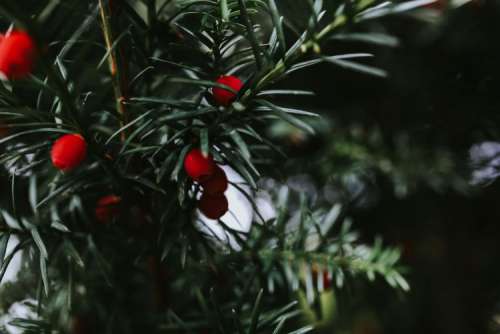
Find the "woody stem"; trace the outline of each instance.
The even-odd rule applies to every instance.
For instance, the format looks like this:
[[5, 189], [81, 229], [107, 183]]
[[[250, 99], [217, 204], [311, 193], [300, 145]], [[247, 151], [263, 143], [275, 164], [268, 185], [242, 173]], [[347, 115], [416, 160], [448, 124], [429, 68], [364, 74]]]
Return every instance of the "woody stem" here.
[[[113, 87], [116, 106], [117, 111], [120, 117], [120, 127], [123, 127], [127, 120], [126, 107], [125, 105], [126, 97], [123, 91], [121, 73], [118, 62], [118, 54], [113, 36], [110, 20], [110, 8], [104, 4], [105, 0], [99, 0], [99, 10], [102, 23], [102, 30], [105, 42], [108, 58], [109, 69], [111, 74]], [[121, 140], [124, 141], [126, 137], [125, 131], [122, 131], [121, 136]]]

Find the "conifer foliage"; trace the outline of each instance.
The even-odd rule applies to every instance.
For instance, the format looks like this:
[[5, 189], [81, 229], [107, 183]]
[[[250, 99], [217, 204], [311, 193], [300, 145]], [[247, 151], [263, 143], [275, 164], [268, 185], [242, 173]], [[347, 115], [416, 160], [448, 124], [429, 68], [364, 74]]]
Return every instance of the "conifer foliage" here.
[[[308, 23], [302, 32], [283, 15], [279, 0], [110, 0], [20, 1], [4, 0], [0, 2], [0, 71], [5, 79], [0, 85], [0, 121], [9, 130], [0, 141], [2, 151], [0, 159], [12, 188], [3, 190], [0, 229], [0, 280], [15, 254], [22, 253], [25, 265], [18, 284], [30, 287], [19, 293], [20, 299], [28, 299], [36, 317], [11, 319], [10, 324], [31, 333], [304, 333], [314, 330], [315, 323], [303, 320], [296, 302], [303, 293], [310, 305], [325, 288], [340, 292], [346, 283], [358, 276], [374, 280], [381, 277], [393, 287], [405, 290], [409, 288], [399, 269], [399, 250], [361, 244], [340, 204], [330, 207], [314, 206], [307, 193], [295, 194], [283, 185], [271, 192], [277, 215], [264, 220], [254, 199], [260, 180], [287, 158], [268, 130], [270, 125], [280, 121], [313, 136], [319, 114], [280, 102], [284, 97], [307, 98], [314, 94], [306, 89], [291, 90], [280, 87], [293, 73], [322, 62], [370, 75], [383, 76], [387, 73], [366, 63], [369, 53], [327, 54], [321, 52], [334, 36], [359, 39], [360, 33], [350, 33], [358, 23], [404, 12], [426, 3], [422, 0], [400, 4], [370, 0], [340, 1], [303, 0], [308, 10], [298, 13]], [[252, 203], [254, 222], [245, 233], [227, 223], [226, 217], [239, 218], [240, 212], [231, 210], [230, 198], [224, 194], [230, 184]], [[199, 228], [205, 218], [215, 219], [227, 237], [237, 242], [230, 245]], [[245, 180], [241, 183], [231, 182], [222, 167], [231, 168]], [[363, 33], [361, 41], [383, 42], [381, 34]], [[1, 297], [0, 310], [17, 300]], [[7, 242], [17, 239], [17, 246], [6, 251]]]

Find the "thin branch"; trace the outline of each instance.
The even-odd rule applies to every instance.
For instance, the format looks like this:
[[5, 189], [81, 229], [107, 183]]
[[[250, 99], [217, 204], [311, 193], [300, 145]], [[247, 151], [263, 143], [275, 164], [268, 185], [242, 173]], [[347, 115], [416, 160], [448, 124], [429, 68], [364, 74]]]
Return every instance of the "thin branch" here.
[[[110, 73], [111, 74], [117, 112], [120, 114], [120, 127], [123, 127], [127, 120], [127, 116], [125, 104], [126, 102], [126, 97], [123, 91], [122, 83], [122, 79], [118, 59], [118, 54], [115, 49], [114, 42], [110, 20], [110, 13], [109, 8], [105, 6], [104, 0], [99, 0], [99, 8], [102, 24], [101, 26], [105, 42], [108, 55], [108, 61]], [[121, 138], [123, 142], [126, 138], [126, 133], [122, 131]]]
[[337, 17], [334, 21], [329, 24], [320, 31], [312, 35], [312, 37], [306, 40], [292, 53], [283, 57], [275, 66], [272, 70], [259, 81], [257, 83], [254, 89], [248, 91], [242, 98], [243, 102], [254, 96], [257, 93], [280, 77], [287, 69], [288, 65], [296, 61], [306, 54], [308, 50], [316, 46], [330, 35], [333, 31], [342, 26], [347, 22], [347, 17], [343, 15]]

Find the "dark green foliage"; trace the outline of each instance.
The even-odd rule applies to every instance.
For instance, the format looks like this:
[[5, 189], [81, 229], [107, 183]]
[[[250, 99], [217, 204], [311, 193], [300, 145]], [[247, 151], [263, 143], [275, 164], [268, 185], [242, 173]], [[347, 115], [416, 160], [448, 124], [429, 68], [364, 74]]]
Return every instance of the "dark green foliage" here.
[[[3, 148], [1, 162], [10, 166], [11, 197], [3, 202], [0, 230], [0, 278], [14, 253], [22, 249], [34, 277], [21, 277], [19, 285], [29, 281], [25, 296], [37, 300], [38, 320], [16, 319], [11, 323], [32, 333], [74, 332], [117, 333], [307, 333], [314, 328], [299, 321], [300, 310], [295, 305], [299, 289], [306, 294], [308, 303], [313, 303], [324, 288], [323, 275], [313, 275], [313, 271], [327, 271], [333, 278], [336, 292], [359, 276], [374, 281], [378, 276], [397, 289], [409, 290], [399, 264], [399, 250], [383, 247], [378, 239], [372, 247], [361, 243], [340, 204], [318, 203], [302, 193], [298, 205], [288, 203], [286, 185], [275, 193], [278, 216], [261, 224], [257, 212], [250, 232], [240, 232], [220, 222], [242, 249], [234, 250], [206, 237], [195, 225], [196, 197], [200, 189], [190, 183], [182, 168], [184, 156], [194, 146], [210, 152], [218, 163], [232, 166], [245, 180], [252, 190], [244, 195], [252, 200], [262, 175], [278, 175], [276, 168], [286, 158], [278, 129], [283, 126], [287, 137], [290, 133], [318, 139], [325, 135], [325, 121], [314, 111], [293, 102], [313, 97], [307, 86], [294, 89], [279, 86], [301, 71], [318, 66], [336, 67], [379, 78], [387, 76], [387, 70], [376, 67], [373, 54], [360, 49], [343, 53], [329, 52], [332, 41], [354, 41], [386, 47], [397, 46], [397, 39], [385, 33], [351, 33], [356, 25], [410, 9], [423, 2], [379, 5], [373, 1], [343, 2], [303, 1], [303, 8], [289, 8], [278, 0], [79, 1], [34, 1], [31, 5], [8, 0], [0, 4], [0, 21], [5, 29], [12, 22], [36, 36], [42, 52], [36, 72], [27, 80], [0, 84], [0, 116], [11, 132], [0, 140]], [[57, 172], [50, 164], [50, 144], [63, 133], [81, 132], [89, 144], [89, 155], [83, 165], [68, 173]], [[387, 152], [372, 134], [378, 150], [371, 150], [368, 141], [342, 134], [333, 145], [334, 159], [360, 161], [360, 168], [388, 170], [384, 166]], [[246, 80], [233, 105], [223, 109], [215, 105], [210, 92], [220, 74], [235, 74]], [[99, 225], [94, 218], [95, 202], [102, 196], [116, 194], [122, 198], [122, 212], [113, 224]], [[16, 235], [20, 246], [3, 255], [7, 238]], [[20, 296], [2, 291], [1, 296], [12, 303]], [[334, 169], [325, 164], [325, 175]], [[448, 172], [445, 160], [442, 173]]]

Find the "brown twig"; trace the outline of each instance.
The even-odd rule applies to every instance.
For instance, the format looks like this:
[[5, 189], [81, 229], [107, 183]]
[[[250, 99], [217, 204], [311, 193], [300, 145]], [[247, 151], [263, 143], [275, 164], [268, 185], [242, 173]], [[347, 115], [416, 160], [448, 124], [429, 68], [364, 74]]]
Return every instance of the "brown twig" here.
[[[105, 5], [104, 0], [99, 0], [99, 8], [102, 24], [102, 30], [108, 55], [108, 60], [109, 68], [112, 79], [114, 93], [117, 111], [120, 117], [120, 127], [123, 127], [127, 120], [126, 105], [125, 107], [126, 98], [126, 94], [124, 94], [124, 88], [122, 83], [124, 82], [123, 73], [121, 73], [119, 63], [118, 56], [120, 53], [116, 51], [116, 46], [114, 45], [114, 40], [112, 31], [110, 18], [111, 12], [110, 8]], [[126, 137], [125, 131], [122, 131], [121, 136], [122, 141], [124, 141]]]

